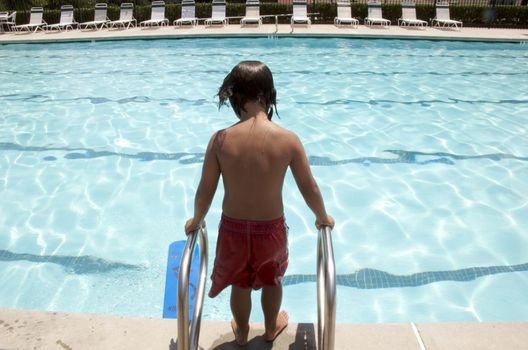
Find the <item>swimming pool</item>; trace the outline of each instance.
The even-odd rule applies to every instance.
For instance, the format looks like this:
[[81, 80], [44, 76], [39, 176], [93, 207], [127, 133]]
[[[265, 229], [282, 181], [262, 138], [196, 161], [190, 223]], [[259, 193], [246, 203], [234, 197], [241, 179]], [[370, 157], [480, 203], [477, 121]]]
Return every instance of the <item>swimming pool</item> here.
[[[272, 68], [278, 92], [279, 124], [300, 134], [330, 212], [338, 223], [333, 235], [338, 277], [338, 322], [527, 321], [528, 309], [528, 118], [528, 51], [525, 45], [507, 44], [382, 40], [314, 39], [246, 39], [236, 38], [1, 46], [0, 60], [0, 307], [7, 307], [161, 317], [167, 248], [173, 240], [183, 239], [182, 227], [191, 214], [205, 146], [212, 132], [236, 121], [228, 107], [218, 111], [214, 97], [224, 76], [240, 60], [260, 59]], [[290, 228], [290, 264], [285, 281], [284, 307], [296, 322], [316, 321], [316, 234], [311, 215], [288, 173], [284, 189], [285, 214]], [[215, 299], [205, 298], [205, 319], [230, 319], [226, 292]], [[212, 263], [223, 190], [220, 186], [207, 219]], [[255, 319], [262, 319], [255, 294]]]

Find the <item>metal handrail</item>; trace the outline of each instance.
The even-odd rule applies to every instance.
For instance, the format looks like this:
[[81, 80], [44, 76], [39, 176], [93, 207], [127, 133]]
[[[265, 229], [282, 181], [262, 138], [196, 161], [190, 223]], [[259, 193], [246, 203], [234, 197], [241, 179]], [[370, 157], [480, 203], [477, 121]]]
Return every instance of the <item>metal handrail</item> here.
[[[202, 309], [205, 291], [205, 284], [207, 272], [208, 253], [207, 244], [207, 233], [205, 225], [192, 232], [188, 235], [186, 244], [182, 255], [178, 278], [177, 305], [178, 336], [177, 345], [177, 350], [197, 350], [200, 330]], [[196, 298], [193, 316], [191, 323], [189, 333], [189, 305], [188, 301], [189, 283], [189, 278], [192, 258], [198, 235], [200, 236], [200, 268], [199, 281], [196, 293]]]
[[331, 234], [331, 227], [324, 226], [319, 229], [317, 261], [317, 288], [318, 310], [318, 350], [333, 350], [335, 341], [335, 326], [336, 304], [336, 275], [332, 241]]

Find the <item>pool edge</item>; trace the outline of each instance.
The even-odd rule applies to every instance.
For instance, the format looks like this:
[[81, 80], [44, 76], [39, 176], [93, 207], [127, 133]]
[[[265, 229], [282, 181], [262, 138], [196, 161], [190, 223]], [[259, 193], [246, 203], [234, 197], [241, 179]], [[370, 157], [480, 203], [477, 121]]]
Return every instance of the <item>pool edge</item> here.
[[257, 37], [276, 38], [294, 37], [303, 38], [335, 38], [370, 39], [420, 40], [478, 42], [492, 42], [515, 43], [523, 44], [528, 46], [528, 30], [518, 29], [501, 29], [465, 28], [461, 31], [451, 31], [428, 28], [424, 30], [410, 30], [397, 27], [381, 30], [361, 26], [357, 29], [339, 28], [329, 25], [317, 25], [307, 28], [297, 28], [292, 32], [290, 25], [264, 25], [258, 28], [241, 28], [235, 24], [221, 28], [208, 28], [200, 27], [188, 29], [177, 29], [173, 27], [169, 27], [152, 30], [145, 30], [137, 28], [118, 31], [113, 30], [93, 31], [74, 31], [59, 33], [4, 34], [0, 35], [0, 45], [42, 43], [86, 42], [105, 41], [177, 39], [193, 38], [197, 39], [208, 38], [232, 38], [236, 37], [253, 38]]
[[[125, 317], [89, 314], [37, 311], [0, 308], [0, 348], [5, 349], [22, 348], [26, 349], [39, 348], [92, 349], [176, 349], [176, 320], [153, 318]], [[495, 323], [417, 323], [416, 327], [426, 349], [522, 349], [528, 342], [528, 322], [499, 322]], [[391, 349], [396, 350], [421, 349], [420, 344], [411, 324], [336, 324], [336, 349]], [[310, 323], [290, 324], [271, 349], [306, 348], [315, 349], [317, 326]], [[239, 349], [234, 343], [229, 321], [204, 321], [201, 328], [200, 346], [204, 348]], [[250, 349], [270, 348], [261, 337], [263, 324], [252, 324]]]

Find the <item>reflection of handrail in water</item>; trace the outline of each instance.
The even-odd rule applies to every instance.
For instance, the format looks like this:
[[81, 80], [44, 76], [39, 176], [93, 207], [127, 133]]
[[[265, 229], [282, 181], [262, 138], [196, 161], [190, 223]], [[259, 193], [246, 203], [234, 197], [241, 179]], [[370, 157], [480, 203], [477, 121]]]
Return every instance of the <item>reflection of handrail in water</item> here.
[[322, 227], [319, 231], [317, 261], [317, 288], [318, 310], [318, 350], [333, 350], [335, 341], [335, 325], [336, 303], [336, 284], [335, 279], [336, 275], [331, 234], [331, 229], [328, 227]]
[[[325, 156], [308, 156], [309, 164], [315, 166], [332, 166], [356, 163], [368, 166], [372, 164], [412, 164], [425, 165], [435, 163], [441, 163], [449, 165], [454, 165], [456, 160], [485, 159], [495, 161], [499, 161], [509, 159], [521, 161], [528, 161], [528, 157], [517, 156], [505, 153], [499, 153], [475, 155], [461, 155], [444, 152], [428, 152], [397, 150], [384, 150], [384, 152], [395, 154], [398, 158], [366, 157], [361, 157], [346, 159], [340, 159], [334, 160]], [[0, 142], [0, 151], [41, 152], [64, 151], [70, 152], [64, 155], [65, 159], [75, 160], [82, 159], [90, 159], [114, 156], [130, 159], [136, 159], [142, 161], [167, 160], [172, 161], [178, 160], [182, 164], [194, 164], [203, 162], [204, 153], [200, 152], [179, 152], [173, 153], [151, 152], [146, 151], [133, 154], [129, 153], [109, 151], [104, 150], [98, 151], [94, 149], [78, 147], [54, 147], [32, 146], [24, 146], [19, 144], [7, 142]], [[54, 161], [58, 159], [54, 156], [47, 156], [42, 159], [49, 161]], [[419, 157], [431, 157], [431, 159], [420, 160]]]
[[[462, 282], [471, 281], [481, 277], [497, 274], [528, 271], [528, 263], [522, 263], [524, 264], [497, 266], [472, 267], [463, 269], [449, 271], [429, 271], [417, 273], [409, 275], [398, 275], [375, 269], [361, 269], [354, 273], [337, 275], [336, 280], [337, 285], [362, 289], [396, 288], [407, 287], [416, 287], [438, 282], [449, 281]], [[303, 283], [316, 282], [317, 278], [314, 274], [298, 274], [296, 275], [286, 275], [282, 280], [282, 286], [294, 285]]]
[[[208, 253], [207, 246], [207, 232], [205, 226], [199, 228], [188, 235], [186, 244], [182, 255], [178, 278], [177, 303], [178, 338], [177, 343], [178, 350], [198, 350], [198, 345], [205, 288], [205, 283], [207, 272]], [[189, 279], [192, 257], [198, 236], [200, 236], [200, 268], [199, 281], [196, 293], [196, 300], [191, 325], [189, 331], [189, 304], [188, 299], [189, 283]]]

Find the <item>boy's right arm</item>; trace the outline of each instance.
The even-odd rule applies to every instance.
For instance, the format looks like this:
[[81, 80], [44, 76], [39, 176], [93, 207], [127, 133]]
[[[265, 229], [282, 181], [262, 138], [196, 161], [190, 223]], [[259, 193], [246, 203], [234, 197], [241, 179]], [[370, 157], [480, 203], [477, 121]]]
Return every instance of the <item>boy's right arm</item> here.
[[335, 222], [331, 216], [327, 215], [321, 193], [317, 184], [311, 172], [307, 158], [302, 143], [296, 135], [293, 136], [292, 158], [290, 164], [291, 170], [300, 191], [306, 203], [316, 216], [316, 226], [318, 229], [322, 226], [329, 226], [333, 228]]

